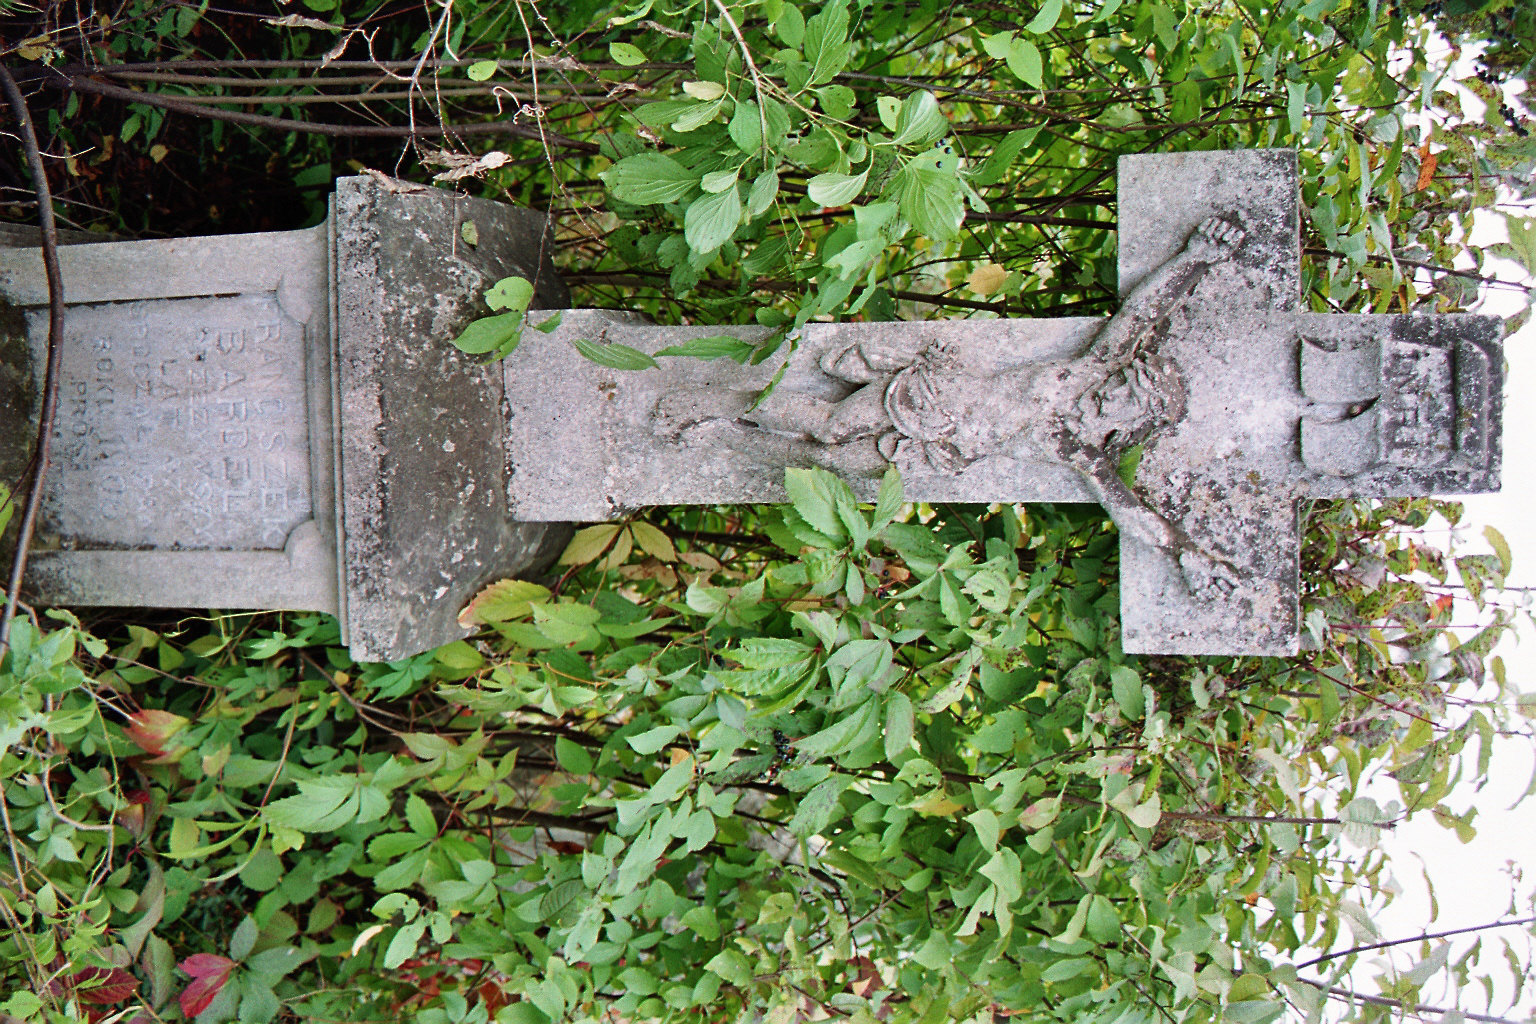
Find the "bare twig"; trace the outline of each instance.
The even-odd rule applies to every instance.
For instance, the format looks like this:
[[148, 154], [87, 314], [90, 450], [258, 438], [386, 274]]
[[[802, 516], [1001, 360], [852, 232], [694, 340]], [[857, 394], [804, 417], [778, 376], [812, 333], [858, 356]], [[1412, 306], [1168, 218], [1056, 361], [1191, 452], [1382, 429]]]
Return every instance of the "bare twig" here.
[[64, 313], [64, 288], [58, 257], [58, 241], [51, 194], [27, 103], [9, 70], [0, 64], [0, 86], [12, 110], [27, 158], [37, 196], [42, 254], [48, 285], [50, 304], [48, 346], [39, 430], [33, 460], [32, 474], [22, 512], [3, 611], [0, 615], [0, 655], [9, 645], [11, 625], [15, 616], [29, 548], [41, 504], [42, 490], [49, 464], [50, 448], [57, 408]]
[[1482, 925], [1459, 928], [1355, 947], [1317, 957], [1297, 966], [1298, 969], [1305, 969], [1327, 961], [1357, 953], [1370, 951], [1410, 943], [1442, 938], [1462, 934], [1504, 927], [1524, 925], [1536, 922], [1536, 916], [1517, 919], [1498, 921]]
[[221, 109], [208, 103], [125, 88], [82, 76], [46, 77], [43, 82], [57, 88], [145, 104], [180, 113], [261, 127], [338, 137], [434, 137], [479, 134], [502, 134], [537, 140], [549, 145], [585, 152], [598, 152], [599, 146], [539, 128], [535, 129], [507, 120], [463, 124], [413, 127], [389, 125], [345, 125], [306, 121]]
[[[1310, 979], [1297, 979], [1335, 998], [1357, 1001], [1398, 1010], [1414, 1016], [1446, 1015], [1452, 1011], [1448, 1008], [1412, 1003], [1392, 998], [1358, 993]], [[1468, 1011], [1459, 1011], [1464, 1019], [1489, 1024], [1523, 1024], [1512, 1018], [1481, 1014]]]

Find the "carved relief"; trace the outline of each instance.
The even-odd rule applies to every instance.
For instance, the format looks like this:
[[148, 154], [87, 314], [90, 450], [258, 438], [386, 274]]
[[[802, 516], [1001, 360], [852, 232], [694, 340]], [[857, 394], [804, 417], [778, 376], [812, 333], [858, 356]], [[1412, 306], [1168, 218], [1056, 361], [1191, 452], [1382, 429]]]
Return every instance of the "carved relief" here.
[[1213, 599], [1229, 594], [1240, 570], [1196, 545], [1180, 526], [1156, 512], [1122, 482], [1117, 471], [1123, 453], [1183, 420], [1187, 399], [1183, 373], [1158, 350], [1178, 303], [1213, 266], [1236, 257], [1245, 232], [1221, 217], [1202, 222], [1178, 254], [1147, 277], [1077, 356], [984, 375], [968, 371], [961, 354], [935, 340], [913, 344], [870, 338], [821, 354], [819, 369], [847, 392], [836, 400], [783, 388], [765, 395], [701, 387], [667, 394], [655, 406], [653, 428], [682, 445], [723, 444], [768, 462], [808, 461], [842, 472], [878, 473], [890, 462], [909, 473], [962, 474], [971, 464], [994, 456], [1065, 466], [1077, 471], [1123, 532], [1164, 551], [1179, 563], [1190, 591]]

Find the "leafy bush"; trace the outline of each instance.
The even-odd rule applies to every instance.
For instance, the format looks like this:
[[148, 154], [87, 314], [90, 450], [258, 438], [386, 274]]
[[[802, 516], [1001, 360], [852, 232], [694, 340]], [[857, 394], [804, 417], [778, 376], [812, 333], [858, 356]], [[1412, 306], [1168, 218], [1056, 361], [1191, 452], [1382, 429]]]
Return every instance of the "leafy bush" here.
[[[1096, 509], [901, 505], [894, 478], [871, 509], [824, 473], [799, 473], [786, 509], [664, 509], [578, 533], [555, 580], [495, 584], [467, 611], [484, 633], [397, 664], [353, 665], [328, 618], [307, 615], [20, 621], [0, 668], [6, 858], [0, 860], [0, 1012], [19, 1019], [643, 1020], [1268, 1020], [1387, 1017], [1433, 983], [1471, 984], [1475, 968], [1426, 943], [1419, 967], [1382, 977], [1379, 1001], [1338, 1006], [1361, 947], [1378, 941], [1370, 916], [1392, 892], [1380, 832], [1426, 812], [1463, 837], [1476, 827], [1444, 806], [1452, 787], [1482, 782], [1494, 742], [1528, 734], [1491, 646], [1509, 623], [1500, 597], [1507, 557], [1454, 557], [1420, 532], [1456, 507], [1432, 501], [1314, 505], [1307, 514], [1307, 651], [1296, 660], [1127, 657], [1118, 648], [1115, 536]], [[1482, 271], [1452, 270], [1465, 229], [1498, 195], [1529, 200], [1535, 151], [1503, 82], [1523, 82], [1531, 55], [1528, 7], [1443, 3], [1426, 12], [1459, 38], [1492, 24], [1492, 46], [1463, 81], [1428, 57], [1434, 38], [1419, 10], [1353, 2], [1040, 4], [1024, 10], [921, 0], [799, 7], [789, 3], [454, 3], [428, 9], [312, 0], [263, 21], [190, 4], [4, 10], [8, 57], [24, 82], [60, 87], [46, 112], [61, 197], [107, 208], [79, 220], [171, 234], [233, 223], [206, 211], [207, 192], [270, 227], [298, 226], [349, 161], [442, 177], [556, 213], [568, 279], [585, 301], [711, 323], [754, 321], [789, 332], [809, 318], [1100, 313], [1115, 302], [1112, 158], [1126, 152], [1278, 145], [1301, 150], [1309, 303], [1333, 311], [1463, 309]], [[1451, 633], [1452, 568], [1494, 623], [1470, 639]], [[443, 149], [398, 134], [436, 119], [456, 127]], [[1531, 265], [1531, 222], [1510, 213], [1511, 253]], [[1501, 931], [1515, 975], [1530, 974], [1530, 950]], [[128, 162], [153, 187], [117, 188], [111, 169]], [[1462, 115], [1463, 87], [1489, 103], [1487, 119]], [[219, 122], [227, 108], [270, 119]]]

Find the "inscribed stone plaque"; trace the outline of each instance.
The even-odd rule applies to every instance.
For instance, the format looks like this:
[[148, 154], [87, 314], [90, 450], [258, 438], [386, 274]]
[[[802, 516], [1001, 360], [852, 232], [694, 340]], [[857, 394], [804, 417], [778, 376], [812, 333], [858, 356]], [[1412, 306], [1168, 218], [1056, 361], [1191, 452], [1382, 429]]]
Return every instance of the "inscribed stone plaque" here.
[[[61, 369], [59, 421], [42, 528], [75, 547], [281, 550], [293, 528], [312, 516], [304, 376], [304, 327], [285, 313], [273, 292], [224, 297], [151, 300], [71, 306], [66, 318]], [[29, 334], [46, 334], [47, 312], [29, 313]]]

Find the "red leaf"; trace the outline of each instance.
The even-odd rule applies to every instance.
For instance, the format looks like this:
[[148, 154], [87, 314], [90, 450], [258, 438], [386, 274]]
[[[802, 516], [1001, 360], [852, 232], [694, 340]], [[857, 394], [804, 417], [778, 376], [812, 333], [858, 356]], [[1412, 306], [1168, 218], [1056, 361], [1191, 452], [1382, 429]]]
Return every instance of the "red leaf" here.
[[179, 996], [178, 1001], [184, 1015], [190, 1020], [209, 1006], [227, 981], [236, 964], [233, 960], [212, 954], [195, 954], [178, 964], [179, 968], [194, 979]]
[[67, 981], [83, 1004], [108, 1005], [120, 1002], [130, 997], [137, 989], [139, 982], [127, 971], [121, 968], [88, 967], [74, 973]]
[[129, 717], [131, 724], [124, 729], [127, 737], [148, 754], [165, 757], [169, 741], [190, 724], [189, 720], [182, 716], [159, 709], [146, 709], [132, 713]]

